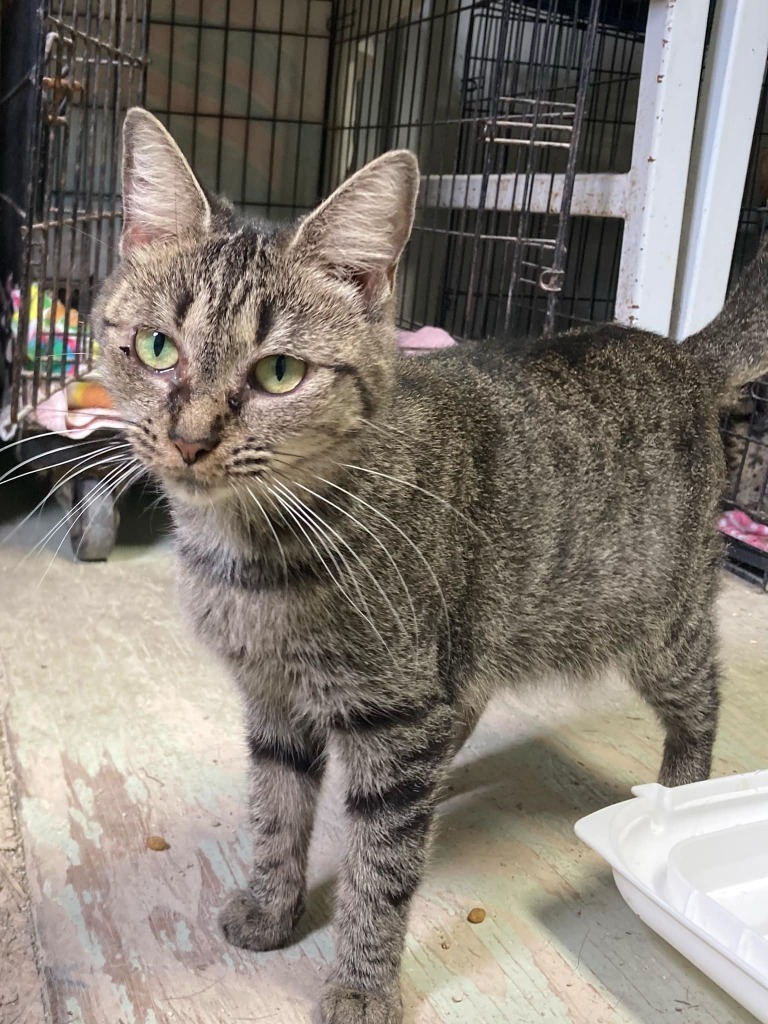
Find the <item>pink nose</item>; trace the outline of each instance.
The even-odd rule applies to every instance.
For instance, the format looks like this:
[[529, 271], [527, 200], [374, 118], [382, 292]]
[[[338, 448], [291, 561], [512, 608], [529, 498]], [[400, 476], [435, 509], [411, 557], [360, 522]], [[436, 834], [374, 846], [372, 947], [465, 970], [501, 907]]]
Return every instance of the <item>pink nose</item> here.
[[171, 438], [175, 446], [180, 453], [183, 460], [187, 465], [193, 464], [204, 454], [213, 448], [214, 444], [207, 439], [200, 439], [191, 441], [178, 437]]

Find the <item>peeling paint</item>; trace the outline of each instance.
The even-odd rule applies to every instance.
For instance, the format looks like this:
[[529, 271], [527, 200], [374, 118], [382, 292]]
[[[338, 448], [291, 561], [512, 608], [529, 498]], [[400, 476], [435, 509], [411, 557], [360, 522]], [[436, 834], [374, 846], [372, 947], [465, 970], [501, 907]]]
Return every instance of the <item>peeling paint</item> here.
[[67, 1019], [66, 1024], [83, 1024], [83, 1019], [81, 1010], [76, 1000], [72, 998], [66, 999]]
[[87, 926], [82, 912], [79, 895], [71, 885], [64, 885], [55, 900], [67, 913], [69, 921], [74, 927], [81, 949], [86, 956], [91, 968], [99, 969], [105, 966], [106, 961], [98, 938], [91, 932]]
[[100, 840], [103, 833], [103, 828], [99, 823], [88, 819], [79, 808], [70, 807], [69, 812], [71, 818], [79, 824], [86, 839], [93, 843], [98, 849], [100, 846]]
[[189, 927], [185, 921], [181, 921], [177, 923], [176, 934], [176, 942], [179, 949], [184, 951], [193, 952], [193, 947], [191, 941], [191, 935]]
[[142, 804], [147, 801], [149, 794], [147, 788], [137, 775], [133, 774], [126, 776], [124, 780], [124, 787], [127, 795], [135, 804]]
[[82, 779], [78, 778], [73, 781], [73, 788], [84, 814], [92, 816], [94, 812], [94, 796], [92, 788], [85, 783]]
[[66, 833], [66, 823], [53, 810], [43, 798], [26, 798], [22, 800], [21, 810], [25, 824], [37, 843], [46, 844], [64, 853], [69, 863], [76, 865], [80, 864], [80, 850], [77, 843], [71, 835]]
[[136, 1024], [136, 1018], [131, 1000], [129, 998], [127, 990], [125, 986], [121, 985], [116, 987], [116, 991], [118, 996], [121, 1008], [125, 1015], [124, 1024]]

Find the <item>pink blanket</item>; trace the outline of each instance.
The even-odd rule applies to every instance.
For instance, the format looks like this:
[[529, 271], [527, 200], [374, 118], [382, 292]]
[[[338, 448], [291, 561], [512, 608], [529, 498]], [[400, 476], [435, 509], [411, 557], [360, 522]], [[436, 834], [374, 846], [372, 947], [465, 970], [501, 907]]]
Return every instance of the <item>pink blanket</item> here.
[[724, 513], [717, 526], [721, 532], [763, 552], [768, 552], [768, 526], [757, 522], [744, 512], [738, 509], [733, 509]]
[[116, 412], [102, 408], [68, 409], [67, 391], [63, 390], [55, 393], [36, 407], [33, 414], [35, 421], [51, 432], [76, 440], [84, 438], [99, 429], [120, 429], [122, 425], [120, 417]]
[[419, 355], [431, 350], [450, 347], [455, 344], [454, 339], [442, 329], [433, 327], [424, 327], [415, 332], [407, 331], [399, 331], [398, 343], [400, 348], [408, 355]]

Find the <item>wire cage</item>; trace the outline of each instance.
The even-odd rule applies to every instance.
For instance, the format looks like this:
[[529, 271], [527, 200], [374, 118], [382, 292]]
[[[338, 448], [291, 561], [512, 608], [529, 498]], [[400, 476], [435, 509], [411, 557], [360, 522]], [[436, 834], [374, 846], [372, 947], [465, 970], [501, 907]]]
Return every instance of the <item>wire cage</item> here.
[[[13, 155], [7, 153], [2, 167], [6, 239], [10, 239], [10, 268], [21, 287], [13, 297], [17, 309], [11, 362], [10, 417], [19, 419], [70, 381], [92, 370], [99, 348], [89, 329], [87, 317], [98, 282], [110, 271], [115, 261], [120, 228], [119, 179], [120, 128], [125, 109], [143, 101], [149, 6], [136, 0], [130, 3], [70, 0], [46, 4], [38, 11], [28, 4], [16, 4], [14, 34], [23, 28], [29, 64], [9, 90], [18, 90], [6, 103], [15, 105], [16, 137], [23, 154], [24, 177], [13, 171]], [[16, 231], [8, 228], [8, 219], [16, 220]], [[4, 64], [4, 81], [11, 76]]]
[[[612, 320], [623, 232], [621, 219], [574, 216], [571, 202], [576, 173], [624, 173], [630, 166], [649, 0], [257, 0], [45, 0], [11, 0], [4, 5], [0, 50], [0, 127], [16, 145], [0, 147], [0, 322], [9, 369], [0, 434], [15, 422], [32, 431], [40, 408], [95, 366], [99, 348], [88, 327], [88, 313], [98, 284], [114, 265], [120, 228], [119, 164], [121, 116], [130, 105], [143, 102], [166, 123], [205, 185], [230, 197], [243, 214], [278, 221], [301, 215], [357, 168], [387, 148], [407, 147], [418, 153], [424, 177], [414, 235], [401, 267], [398, 318], [401, 328], [441, 327], [458, 339], [505, 337], [510, 347], [575, 324]], [[750, 384], [723, 425], [728, 471], [726, 506], [768, 524], [768, 382]], [[768, 74], [763, 88], [733, 259], [731, 285], [756, 251], [768, 223]], [[768, 584], [768, 554], [733, 538], [729, 550], [734, 567]]]
[[[144, 101], [149, 6], [144, 0], [53, 0], [39, 5], [17, 0], [3, 7], [0, 116], [4, 143], [0, 157], [0, 256], [4, 287], [3, 348], [6, 359], [0, 434], [5, 440], [20, 427], [25, 435], [24, 459], [33, 460], [35, 469], [53, 477], [52, 491], [71, 512], [67, 524], [75, 553], [83, 560], [101, 560], [109, 554], [117, 534], [114, 462], [98, 455], [108, 439], [101, 414], [92, 417], [87, 441], [73, 441], [68, 406], [73, 383], [92, 372], [100, 351], [87, 322], [98, 285], [116, 263], [120, 227], [119, 167], [122, 118], [127, 107]], [[76, 445], [86, 458], [79, 462], [66, 451]], [[73, 462], [83, 472], [72, 472]]]
[[185, 0], [48, 0], [39, 10], [25, 0], [11, 0], [2, 24], [13, 23], [13, 45], [3, 32], [1, 123], [20, 140], [21, 162], [0, 153], [0, 271], [14, 277], [16, 309], [10, 386], [3, 397], [11, 420], [31, 424], [43, 404], [95, 365], [99, 342], [89, 334], [87, 315], [98, 283], [113, 265], [120, 228], [119, 167], [120, 123], [126, 107], [142, 101], [168, 126], [205, 185], [226, 194], [245, 215], [281, 221], [302, 214], [351, 172], [385, 149], [404, 146], [418, 153], [424, 178], [416, 229], [401, 272], [398, 317], [401, 327], [441, 326], [459, 339], [542, 334], [575, 322], [612, 319], [623, 222], [571, 217], [571, 195], [576, 171], [625, 171], [629, 167], [648, 0], [291, 0], [227, 0], [219, 4]]
[[[606, 321], [612, 317], [622, 230], [621, 221], [577, 223], [569, 216], [574, 176], [580, 170], [627, 170], [630, 158], [647, 1], [602, 4], [597, 0], [490, 0], [483, 2], [404, 3], [400, 0], [366, 4], [342, 0], [335, 13], [324, 185], [327, 190], [381, 150], [404, 145], [418, 153], [425, 179], [416, 225], [401, 273], [400, 321], [405, 328], [439, 325], [458, 338], [511, 337], [547, 333], [579, 320]], [[567, 263], [567, 252], [576, 250], [581, 258]]]
[[220, 3], [204, 3], [199, 0], [152, 0], [146, 106], [166, 124], [206, 186], [227, 196], [244, 215], [276, 221], [291, 219], [315, 206], [321, 191], [321, 166], [324, 159], [327, 85], [332, 47], [333, 4], [328, 0], [224, 0]]

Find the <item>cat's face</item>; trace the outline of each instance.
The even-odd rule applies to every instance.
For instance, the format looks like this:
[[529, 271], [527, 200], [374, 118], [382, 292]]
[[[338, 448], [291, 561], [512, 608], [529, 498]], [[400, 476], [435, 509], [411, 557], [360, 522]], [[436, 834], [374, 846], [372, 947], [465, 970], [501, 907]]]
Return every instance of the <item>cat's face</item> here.
[[391, 298], [395, 266], [410, 231], [418, 183], [416, 159], [404, 152], [389, 153], [360, 171], [298, 226], [276, 232], [262, 225], [236, 226], [224, 205], [207, 199], [172, 139], [151, 115], [136, 109], [125, 118], [124, 221], [121, 265], [106, 284], [93, 315], [94, 327], [104, 347], [102, 373], [119, 409], [130, 425], [127, 433], [137, 456], [179, 498], [193, 503], [226, 500], [258, 478], [268, 462], [273, 473], [289, 479], [292, 466], [326, 458], [364, 427], [391, 385], [395, 340]]

